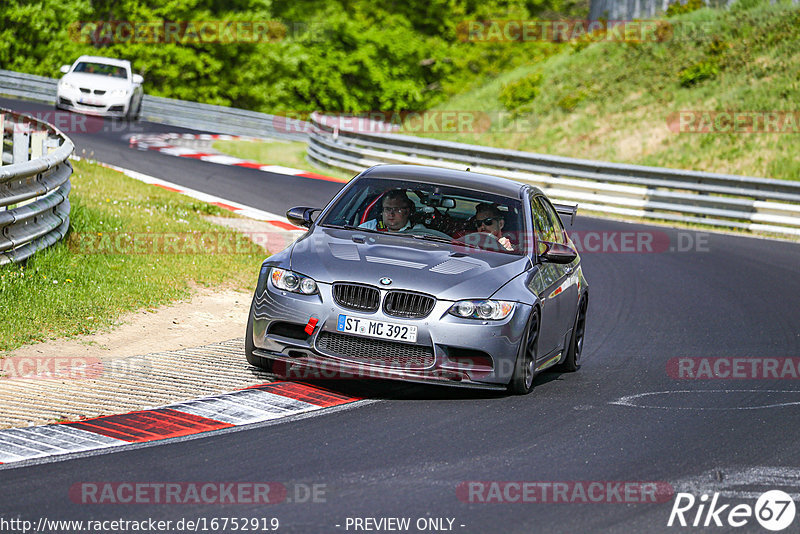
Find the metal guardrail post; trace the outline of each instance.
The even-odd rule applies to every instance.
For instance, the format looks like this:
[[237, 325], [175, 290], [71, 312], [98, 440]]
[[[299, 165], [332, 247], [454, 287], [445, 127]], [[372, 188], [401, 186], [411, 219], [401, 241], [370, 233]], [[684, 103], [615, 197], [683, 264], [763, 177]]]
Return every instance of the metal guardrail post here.
[[59, 139], [53, 139], [46, 137], [44, 141], [44, 155], [48, 155], [55, 151], [59, 146]]
[[45, 144], [47, 136], [47, 133], [42, 131], [36, 131], [31, 134], [31, 146], [30, 159], [36, 159], [41, 158], [45, 153]]
[[12, 142], [13, 144], [13, 158], [12, 163], [15, 164], [22, 163], [28, 161], [29, 155], [29, 145], [30, 141], [29, 136], [29, 128], [27, 124], [23, 123], [22, 124], [16, 123], [14, 127]]

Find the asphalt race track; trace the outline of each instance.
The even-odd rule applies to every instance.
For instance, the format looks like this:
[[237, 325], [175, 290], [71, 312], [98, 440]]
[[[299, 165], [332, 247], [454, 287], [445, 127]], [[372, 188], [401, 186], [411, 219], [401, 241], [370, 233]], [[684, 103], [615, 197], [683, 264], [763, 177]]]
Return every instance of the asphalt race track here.
[[[800, 499], [800, 312], [800, 244], [580, 217], [574, 225], [591, 291], [583, 366], [576, 374], [540, 374], [533, 394], [520, 397], [439, 387], [384, 383], [329, 383], [324, 386], [376, 400], [314, 417], [224, 431], [50, 463], [0, 469], [0, 509], [4, 517], [92, 520], [168, 520], [175, 521], [205, 519], [208, 532], [234, 532], [210, 525], [213, 518], [265, 518], [279, 518], [278, 532], [387, 532], [398, 526], [387, 518], [409, 518], [408, 532], [650, 532], [699, 531], [703, 528], [667, 526], [678, 491], [691, 492], [699, 501], [684, 517], [694, 522], [703, 493], [730, 507], [718, 516], [725, 523], [731, 506], [743, 503], [753, 507], [759, 494], [778, 488]], [[126, 134], [185, 130], [143, 122], [125, 132], [70, 133], [79, 156], [84, 149], [96, 159], [152, 175], [276, 214], [294, 205], [325, 204], [341, 184], [224, 166], [129, 149]], [[274, 504], [136, 503], [90, 504], [75, 498], [75, 483], [278, 482], [287, 488], [286, 499]], [[575, 489], [594, 487], [640, 487], [653, 482], [669, 492], [654, 502], [639, 494], [604, 490], [598, 503]], [[708, 527], [715, 532], [767, 532], [752, 516], [743, 528]], [[20, 110], [51, 109], [40, 104], [0, 99], [0, 106]], [[622, 253], [640, 235], [657, 245]], [[726, 378], [707, 378], [703, 365], [729, 371]], [[777, 374], [765, 372], [767, 360], [777, 363]], [[521, 487], [534, 488], [523, 500]], [[706, 378], [686, 379], [692, 371]], [[798, 518], [786, 532], [797, 532]]]

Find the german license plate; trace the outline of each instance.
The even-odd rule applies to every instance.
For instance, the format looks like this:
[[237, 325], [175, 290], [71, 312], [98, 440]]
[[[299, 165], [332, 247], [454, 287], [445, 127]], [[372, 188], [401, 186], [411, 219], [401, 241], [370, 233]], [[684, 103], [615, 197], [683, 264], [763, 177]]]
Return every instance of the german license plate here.
[[417, 326], [400, 324], [349, 316], [342, 314], [338, 315], [337, 331], [389, 340], [402, 341], [412, 343], [416, 342], [417, 336]]

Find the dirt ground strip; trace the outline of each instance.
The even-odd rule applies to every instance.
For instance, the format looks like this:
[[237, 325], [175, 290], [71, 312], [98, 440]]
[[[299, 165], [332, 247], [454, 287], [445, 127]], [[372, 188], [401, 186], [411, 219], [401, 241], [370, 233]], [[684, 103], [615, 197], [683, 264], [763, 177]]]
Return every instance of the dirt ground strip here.
[[152, 310], [145, 310], [128, 314], [120, 320], [120, 325], [109, 331], [70, 339], [59, 339], [25, 346], [2, 355], [6, 357], [81, 357], [105, 360], [185, 348], [223, 341], [243, 336], [252, 295], [229, 289], [208, 289], [202, 288], [191, 299]]
[[[4, 407], [0, 416], [0, 428], [23, 427], [54, 422], [73, 421], [96, 416], [116, 414], [156, 407], [189, 399], [228, 392], [272, 381], [272, 377], [249, 366], [244, 357], [243, 338], [193, 348], [112, 359], [94, 360], [55, 372], [58, 377], [8, 378], [0, 379], [0, 404]], [[87, 358], [74, 358], [71, 363], [79, 364]]]
[[125, 318], [122, 325], [109, 332], [67, 340], [56, 340], [24, 347], [6, 354], [0, 362], [4, 375], [0, 380], [0, 428], [19, 427], [138, 410], [202, 396], [226, 392], [270, 381], [271, 377], [250, 367], [244, 358], [243, 339], [251, 295], [231, 290], [217, 291], [203, 290], [190, 300], [149, 312], [138, 312]]
[[[188, 300], [153, 310], [138, 311], [122, 318], [121, 324], [110, 331], [71, 339], [60, 339], [26, 346], [0, 355], [0, 428], [19, 427], [133, 411], [209, 395], [231, 391], [271, 381], [271, 377], [252, 368], [245, 360], [243, 340], [252, 294], [229, 289], [201, 288]], [[246, 233], [271, 236], [270, 243], [280, 245], [275, 252], [287, 245], [296, 237], [265, 223], [239, 218], [214, 217], [213, 222], [226, 225]], [[254, 269], [253, 286], [258, 273]]]

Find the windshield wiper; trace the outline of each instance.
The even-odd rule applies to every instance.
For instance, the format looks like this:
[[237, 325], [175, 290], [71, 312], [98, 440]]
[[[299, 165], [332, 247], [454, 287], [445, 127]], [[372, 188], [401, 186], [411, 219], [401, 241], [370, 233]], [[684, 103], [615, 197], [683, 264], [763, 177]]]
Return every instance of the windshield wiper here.
[[479, 249], [480, 247], [471, 243], [453, 240], [452, 238], [447, 238], [439, 236], [428, 234], [406, 234], [418, 239], [434, 241], [449, 244], [455, 246], [466, 246], [466, 247]]
[[326, 228], [343, 229], [373, 233], [387, 233], [376, 229], [372, 229], [354, 226], [349, 224], [343, 225], [324, 224], [319, 226], [321, 226]]

